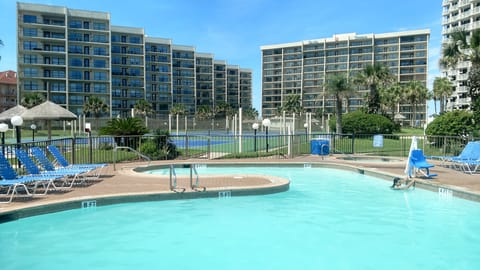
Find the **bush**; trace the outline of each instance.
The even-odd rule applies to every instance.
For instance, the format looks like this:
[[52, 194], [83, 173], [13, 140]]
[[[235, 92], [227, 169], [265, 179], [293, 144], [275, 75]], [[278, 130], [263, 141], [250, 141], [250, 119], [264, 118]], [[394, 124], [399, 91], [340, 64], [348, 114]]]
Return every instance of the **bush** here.
[[468, 135], [474, 131], [473, 116], [471, 112], [460, 110], [453, 111], [447, 112], [437, 117], [427, 126], [426, 133], [427, 135], [442, 136], [455, 136]]
[[[368, 134], [391, 134], [400, 131], [400, 126], [387, 117], [377, 114], [370, 114], [359, 111], [354, 112], [345, 114], [342, 117], [342, 129], [343, 133]], [[335, 119], [331, 118], [329, 124], [331, 129], [335, 131]]]
[[170, 136], [168, 132], [160, 129], [157, 129], [153, 138], [146, 141], [140, 146], [140, 152], [145, 155], [155, 160], [167, 160], [175, 159], [179, 154], [174, 143], [171, 141]]

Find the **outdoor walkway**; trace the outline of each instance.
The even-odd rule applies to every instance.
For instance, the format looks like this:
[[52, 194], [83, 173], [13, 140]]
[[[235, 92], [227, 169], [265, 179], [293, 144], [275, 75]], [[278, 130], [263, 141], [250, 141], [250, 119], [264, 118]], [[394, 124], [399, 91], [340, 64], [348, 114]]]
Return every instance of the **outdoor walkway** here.
[[[8, 204], [0, 204], [0, 214], [26, 208], [33, 208], [49, 204], [109, 197], [119, 197], [129, 195], [162, 194], [174, 193], [170, 191], [169, 176], [142, 174], [131, 171], [136, 167], [146, 166], [146, 163], [122, 163], [116, 165], [116, 169], [110, 164], [105, 171], [101, 181], [87, 186], [76, 187], [66, 192], [53, 192], [46, 195], [28, 199], [17, 199]], [[204, 160], [206, 159], [174, 161], [176, 163], [230, 163], [234, 164], [243, 163], [251, 163], [255, 164], [264, 163], [280, 164], [285, 163], [319, 163], [329, 165], [344, 165], [354, 168], [385, 175], [385, 179], [389, 181], [396, 176], [403, 177], [405, 168], [405, 161], [400, 159], [389, 162], [368, 162], [345, 160], [340, 156], [330, 156], [324, 157], [308, 155], [292, 159], [282, 159]], [[222, 175], [205, 178], [200, 176], [199, 186], [204, 186], [210, 191], [214, 190], [219, 191], [237, 189], [249, 189], [273, 187], [287, 183], [287, 180], [274, 177], [268, 177], [248, 174], [246, 171], [243, 175]], [[433, 190], [439, 187], [443, 187], [476, 195], [480, 198], [480, 175], [470, 175], [448, 168], [441, 167], [438, 163], [430, 171], [439, 175], [432, 179], [425, 179], [417, 178], [418, 182], [427, 184]], [[187, 188], [186, 192], [195, 192], [190, 189], [189, 177], [182, 177], [178, 176], [177, 186]], [[170, 164], [171, 161], [165, 162], [157, 161], [150, 165]]]

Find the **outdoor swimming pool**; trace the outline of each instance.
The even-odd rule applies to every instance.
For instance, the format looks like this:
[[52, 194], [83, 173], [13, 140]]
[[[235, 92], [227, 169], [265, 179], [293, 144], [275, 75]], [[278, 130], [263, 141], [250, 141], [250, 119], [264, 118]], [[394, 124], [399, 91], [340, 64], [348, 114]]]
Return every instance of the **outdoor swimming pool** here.
[[[473, 202], [444, 196], [419, 189], [411, 191], [393, 191], [388, 186], [392, 183], [361, 174], [327, 168], [279, 167], [262, 167], [214, 168], [209, 165], [198, 170], [201, 175], [231, 172], [241, 174], [271, 174], [291, 179], [290, 191], [273, 195], [134, 203], [68, 211], [22, 219], [0, 225], [0, 257], [3, 269], [237, 269], [480, 269], [478, 253], [480, 246], [480, 204]], [[176, 173], [186, 173], [186, 168]]]

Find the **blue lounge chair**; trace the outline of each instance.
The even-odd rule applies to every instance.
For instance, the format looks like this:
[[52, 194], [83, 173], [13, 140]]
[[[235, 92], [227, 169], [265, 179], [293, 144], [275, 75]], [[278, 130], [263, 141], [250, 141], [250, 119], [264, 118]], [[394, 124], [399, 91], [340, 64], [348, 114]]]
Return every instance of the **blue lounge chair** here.
[[[52, 177], [52, 185], [55, 189], [59, 188], [53, 181], [60, 181], [63, 183], [62, 187], [66, 187], [71, 188], [76, 180], [78, 179], [79, 174], [86, 172], [73, 169], [62, 169], [50, 171], [42, 171], [29, 156], [27, 152], [20, 148], [15, 149], [16, 156], [20, 161], [25, 168], [28, 173], [32, 175], [43, 175]], [[68, 185], [69, 180], [70, 184]]]
[[471, 141], [467, 143], [467, 144], [462, 150], [459, 155], [455, 156], [431, 156], [428, 158], [441, 160], [443, 166], [447, 162], [453, 162], [453, 163], [460, 160], [470, 159], [470, 157], [474, 152], [479, 151], [480, 151], [480, 143], [478, 142]]
[[421, 173], [424, 177], [429, 178], [431, 178], [438, 175], [430, 173], [430, 168], [433, 168], [435, 165], [427, 162], [422, 150], [420, 149], [414, 149], [416, 150], [412, 150], [409, 162], [412, 167], [413, 170], [409, 170], [410, 177], [415, 176], [417, 172]]
[[40, 164], [43, 168], [45, 173], [50, 173], [65, 174], [66, 178], [65, 184], [68, 184], [68, 180], [71, 181], [68, 187], [72, 187], [74, 183], [78, 178], [81, 182], [85, 182], [85, 180], [90, 179], [87, 174], [92, 170], [88, 168], [71, 168], [65, 167], [59, 168], [55, 168], [54, 164], [49, 160], [45, 153], [41, 148], [37, 147], [31, 147], [30, 150], [33, 156]]
[[[0, 154], [0, 176], [3, 180], [0, 180], [0, 187], [6, 190], [5, 194], [1, 195], [7, 197], [9, 201], [0, 201], [0, 203], [8, 203], [12, 201], [14, 197], [22, 196], [23, 197], [31, 197], [35, 195], [44, 195], [48, 190], [52, 177], [44, 175], [32, 175], [18, 176], [14, 169], [4, 155]], [[41, 185], [45, 188], [45, 192], [42, 194], [37, 194], [36, 192], [39, 185]], [[19, 193], [20, 190], [24, 190], [24, 194]], [[31, 189], [32, 191], [28, 190]]]
[[60, 167], [69, 168], [89, 168], [93, 170], [98, 168], [102, 168], [108, 165], [103, 163], [101, 164], [69, 164], [69, 163], [60, 151], [55, 145], [49, 145], [48, 144], [47, 149], [53, 156]]

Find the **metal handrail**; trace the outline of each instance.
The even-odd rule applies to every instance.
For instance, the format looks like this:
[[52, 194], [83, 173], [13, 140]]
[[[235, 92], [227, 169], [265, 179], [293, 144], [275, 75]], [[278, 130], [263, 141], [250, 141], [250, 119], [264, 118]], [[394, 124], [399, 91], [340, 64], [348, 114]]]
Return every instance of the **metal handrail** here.
[[[203, 192], [206, 191], [206, 187], [202, 186], [199, 186], [199, 175], [196, 169], [197, 164], [190, 164], [190, 186], [192, 190]], [[193, 173], [194, 173], [196, 177], [195, 184], [193, 182]]]
[[124, 146], [116, 146], [113, 150], [113, 166], [114, 170], [116, 170], [116, 166], [117, 154], [118, 149], [125, 149], [133, 152], [137, 154], [137, 156], [138, 156], [148, 161], [147, 167], [149, 164], [150, 166], [151, 158], [130, 147]]
[[182, 193], [187, 189], [183, 188], [177, 188], [177, 178], [175, 168], [173, 164], [170, 164], [169, 166], [170, 190], [174, 192], [180, 192]]

